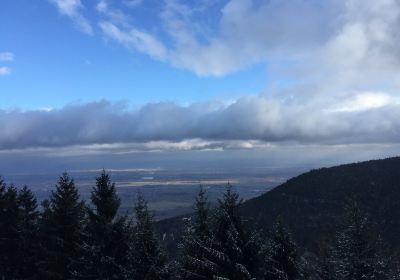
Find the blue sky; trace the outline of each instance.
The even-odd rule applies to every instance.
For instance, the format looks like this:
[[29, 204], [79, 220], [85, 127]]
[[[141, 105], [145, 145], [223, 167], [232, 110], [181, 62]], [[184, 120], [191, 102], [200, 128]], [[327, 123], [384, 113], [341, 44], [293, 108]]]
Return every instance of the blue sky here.
[[326, 158], [327, 148], [334, 155], [338, 150], [370, 153], [371, 148], [377, 156], [397, 151], [400, 132], [400, 41], [400, 3], [396, 0], [293, 0], [289, 1], [265, 0], [184, 1], [180, 0], [3, 0], [0, 5], [0, 155], [25, 154], [35, 153], [41, 156], [70, 156], [116, 154], [128, 155], [140, 152], [231, 151], [283, 151], [292, 148], [298, 151], [297, 158], [312, 151]]
[[[112, 101], [128, 101], [135, 106], [147, 103], [167, 100], [185, 104], [201, 100], [215, 99], [222, 100], [233, 98], [245, 94], [257, 94], [265, 88], [268, 78], [265, 65], [254, 65], [235, 73], [221, 77], [201, 77], [191, 71], [177, 68], [154, 59], [134, 50], [127, 49], [117, 43], [106, 39], [97, 25], [98, 18], [95, 1], [81, 2], [86, 4], [84, 11], [93, 26], [92, 34], [86, 34], [73, 24], [73, 20], [59, 13], [56, 6], [49, 1], [6, 0], [2, 2], [0, 12], [1, 52], [13, 52], [15, 59], [5, 64], [12, 70], [9, 75], [1, 77], [0, 84], [1, 98], [0, 103], [2, 108], [36, 109], [63, 106], [70, 103], [83, 102], [105, 99]], [[149, 1], [139, 10], [125, 7], [130, 16], [139, 15], [148, 9], [157, 13], [160, 8], [152, 7], [156, 1]], [[145, 28], [152, 28], [151, 14], [134, 20]]]

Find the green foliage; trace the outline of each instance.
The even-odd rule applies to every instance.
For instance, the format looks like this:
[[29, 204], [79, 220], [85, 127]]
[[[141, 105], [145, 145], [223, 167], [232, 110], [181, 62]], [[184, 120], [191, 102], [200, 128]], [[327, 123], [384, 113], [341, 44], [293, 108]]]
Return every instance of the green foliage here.
[[44, 209], [40, 225], [40, 229], [42, 252], [40, 266], [40, 279], [70, 279], [74, 274], [75, 269], [78, 265], [78, 256], [82, 253], [83, 231], [85, 220], [85, 209], [84, 204], [80, 199], [77, 188], [75, 186], [74, 182], [66, 172], [59, 179], [56, 190], [51, 193], [50, 200], [43, 204]]
[[374, 224], [382, 239], [396, 250], [400, 249], [400, 171], [400, 157], [378, 160], [337, 166], [329, 168], [323, 168], [311, 171], [290, 179], [286, 182], [259, 197], [247, 201], [243, 204], [242, 212], [245, 217], [251, 218], [263, 231], [268, 232], [273, 225], [277, 216], [281, 216], [285, 223], [291, 231], [293, 236], [300, 247], [312, 252], [318, 252], [318, 243], [321, 237], [329, 235], [337, 230], [337, 225], [341, 224], [343, 217], [343, 211], [348, 197], [354, 199], [363, 210], [368, 213], [370, 223]]
[[353, 203], [347, 206], [344, 219], [344, 223], [341, 230], [337, 233], [336, 242], [330, 260], [335, 279], [351, 280], [366, 279], [389, 279], [390, 272], [388, 258], [385, 256], [381, 239], [374, 232], [370, 225], [366, 216], [361, 211], [356, 202], [351, 202]]
[[194, 221], [190, 218], [186, 219], [185, 232], [180, 246], [181, 250], [179, 276], [183, 279], [212, 279], [213, 274], [216, 272], [216, 265], [207, 259], [208, 252], [213, 245], [213, 237], [210, 226], [210, 216], [209, 218], [210, 207], [208, 202], [206, 193], [201, 186], [199, 192], [196, 197], [194, 207], [195, 212], [193, 217]]
[[36, 244], [37, 238], [37, 223], [38, 213], [36, 200], [30, 190], [26, 186], [19, 191], [13, 186], [7, 187], [0, 177], [0, 277], [7, 279], [29, 279], [35, 276], [37, 272], [36, 266], [37, 258], [36, 260], [37, 248]]
[[189, 220], [181, 247], [181, 278], [186, 279], [224, 279], [237, 280], [252, 279], [256, 275], [258, 247], [253, 234], [248, 231], [240, 214], [240, 205], [242, 202], [239, 198], [237, 193], [233, 192], [229, 185], [214, 214], [213, 220], [210, 226], [209, 210], [208, 205], [204, 191], [201, 188], [196, 200], [195, 206], [194, 225]]
[[19, 190], [17, 199], [20, 212], [19, 230], [18, 263], [18, 277], [24, 279], [33, 279], [37, 274], [37, 256], [39, 247], [37, 243], [38, 237], [38, 222], [39, 212], [36, 198], [26, 185], [20, 190]]
[[126, 216], [116, 217], [120, 203], [120, 199], [116, 193], [115, 184], [111, 182], [109, 175], [103, 170], [100, 176], [96, 180], [96, 185], [93, 189], [91, 195], [91, 199], [94, 209], [88, 208], [88, 222], [86, 226], [86, 234], [82, 248], [83, 253], [80, 263], [80, 267], [79, 271], [76, 275], [77, 278], [84, 279], [125, 279], [127, 274], [124, 268], [128, 262], [127, 256], [128, 254], [130, 238], [130, 223]]
[[152, 280], [165, 279], [169, 279], [169, 274], [166, 268], [166, 257], [161, 249], [153, 227], [153, 218], [148, 209], [147, 204], [143, 196], [139, 193], [134, 207], [136, 224], [133, 229], [133, 233], [130, 254], [132, 277], [134, 279]]
[[12, 186], [6, 186], [1, 179], [0, 182], [0, 252], [0, 275], [7, 279], [15, 279], [18, 275], [18, 258], [19, 228], [20, 216], [17, 197], [18, 193], [16, 188]]
[[195, 215], [194, 234], [201, 239], [203, 239], [207, 237], [210, 237], [210, 224], [209, 217], [210, 207], [206, 193], [202, 186], [201, 186], [198, 194], [195, 199], [195, 206], [194, 204]]
[[92, 203], [95, 207], [95, 211], [89, 211], [90, 215], [90, 219], [94, 222], [98, 223], [109, 224], [114, 220], [119, 208], [120, 204], [120, 199], [116, 193], [115, 184], [111, 182], [109, 175], [103, 170], [100, 176], [96, 180], [96, 187], [93, 188], [91, 195], [91, 199]]
[[223, 195], [223, 198], [218, 201], [218, 206], [216, 210], [214, 224], [214, 233], [217, 244], [216, 245], [217, 249], [224, 254], [224, 262], [222, 266], [225, 276], [230, 279], [250, 279], [256, 275], [258, 267], [258, 252], [259, 250], [256, 237], [253, 232], [248, 229], [242, 217], [240, 209], [243, 202], [237, 193], [233, 191], [231, 186], [229, 184], [226, 191]]
[[263, 265], [263, 279], [270, 280], [292, 280], [301, 278], [303, 271], [302, 267], [297, 251], [296, 245], [288, 231], [283, 227], [281, 219], [278, 218], [271, 232], [271, 236], [263, 249], [264, 260]]
[[[194, 207], [195, 213], [187, 219], [181, 245], [179, 262], [168, 263], [155, 232], [153, 218], [142, 195], [138, 196], [134, 207], [135, 217], [118, 216], [120, 201], [114, 185], [105, 171], [100, 174], [92, 191], [90, 208], [85, 206], [72, 179], [66, 173], [61, 176], [49, 199], [43, 201], [39, 212], [35, 196], [26, 186], [20, 189], [6, 185], [0, 177], [0, 279], [124, 279], [128, 280], [189, 279], [193, 280], [208, 279], [231, 280], [265, 279], [278, 280], [304, 279], [304, 270], [312, 268], [315, 280], [364, 280], [399, 279], [399, 273], [392, 253], [388, 253], [381, 236], [395, 244], [393, 238], [398, 237], [400, 222], [400, 194], [398, 190], [399, 174], [393, 166], [400, 162], [398, 158], [382, 161], [370, 162], [313, 171], [293, 179], [259, 198], [244, 203], [229, 185], [215, 209], [211, 209], [205, 191], [201, 188], [196, 198]], [[271, 232], [271, 236], [261, 250], [258, 234], [243, 217], [243, 213], [255, 219], [259, 226]], [[327, 230], [336, 234], [331, 242], [326, 242], [324, 253], [318, 261], [316, 254], [303, 251], [317, 244], [320, 236], [331, 237]], [[294, 232], [293, 236], [302, 247], [298, 250], [291, 234], [283, 227], [281, 222], [271, 223], [279, 215]], [[354, 197], [353, 202], [342, 210], [347, 196]], [[361, 211], [360, 207], [368, 213], [368, 217]], [[319, 263], [318, 278], [315, 272]], [[302, 262], [312, 260], [313, 264]]]

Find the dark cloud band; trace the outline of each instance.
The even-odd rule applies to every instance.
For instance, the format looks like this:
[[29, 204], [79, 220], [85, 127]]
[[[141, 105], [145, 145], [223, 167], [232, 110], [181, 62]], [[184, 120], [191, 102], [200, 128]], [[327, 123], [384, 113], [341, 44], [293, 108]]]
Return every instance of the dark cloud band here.
[[400, 106], [396, 104], [382, 104], [378, 107], [368, 108], [339, 109], [331, 110], [314, 103], [298, 105], [294, 102], [290, 103], [279, 102], [263, 96], [243, 97], [227, 106], [210, 103], [195, 103], [189, 106], [182, 106], [169, 102], [149, 104], [137, 110], [128, 110], [126, 106], [113, 104], [106, 101], [70, 106], [54, 110], [8, 111], [4, 110], [0, 111], [0, 150], [42, 147], [60, 147], [74, 145], [82, 145], [124, 143], [143, 143], [154, 141], [178, 142], [183, 140], [198, 139], [214, 141], [251, 140], [267, 142], [284, 142], [342, 144], [355, 143], [391, 143], [400, 141]]

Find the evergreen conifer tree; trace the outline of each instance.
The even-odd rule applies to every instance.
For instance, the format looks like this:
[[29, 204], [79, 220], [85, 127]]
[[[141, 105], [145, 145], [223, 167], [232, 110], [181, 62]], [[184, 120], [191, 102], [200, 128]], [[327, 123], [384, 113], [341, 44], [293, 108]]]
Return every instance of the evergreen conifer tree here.
[[155, 234], [153, 226], [153, 219], [148, 209], [147, 203], [140, 192], [139, 193], [134, 207], [136, 224], [133, 229], [132, 244], [132, 248], [130, 252], [130, 257], [132, 268], [132, 278], [135, 279], [152, 280], [165, 279], [169, 279], [169, 274], [166, 267], [166, 259], [164, 254], [159, 245], [158, 239]]
[[333, 257], [331, 261], [334, 267], [334, 271], [336, 279], [350, 280], [373, 279], [389, 279], [390, 275], [388, 260], [385, 256], [381, 239], [373, 231], [366, 216], [361, 211], [356, 202], [352, 202], [345, 208], [345, 222], [343, 228], [338, 232], [336, 245], [333, 252]]
[[[255, 236], [246, 226], [240, 214], [240, 206], [242, 202], [237, 193], [233, 192], [229, 185], [223, 197], [219, 202], [218, 208], [214, 211], [214, 217], [210, 233], [204, 234], [195, 233], [197, 228], [208, 228], [208, 223], [203, 223], [201, 219], [197, 220], [192, 231], [187, 231], [184, 241], [184, 248], [187, 252], [184, 258], [182, 273], [183, 279], [215, 279], [234, 280], [255, 279], [258, 267], [258, 247]], [[208, 210], [204, 211], [204, 196], [201, 191], [196, 201], [196, 217], [204, 217]], [[207, 229], [201, 232], [206, 233]]]
[[77, 264], [81, 251], [83, 240], [83, 231], [85, 220], [85, 211], [84, 202], [80, 200], [79, 194], [74, 182], [66, 172], [59, 179], [56, 189], [50, 196], [50, 200], [43, 203], [43, 207], [42, 220], [40, 224], [41, 251], [40, 272], [40, 279], [72, 279], [76, 274]]
[[6, 206], [7, 205], [6, 200], [6, 195], [7, 187], [2, 178], [0, 176], [0, 278], [5, 278], [6, 276], [6, 271], [8, 270], [6, 265], [7, 261], [6, 248], [6, 223], [7, 219], [6, 214], [7, 213]]
[[19, 190], [17, 199], [20, 215], [18, 257], [18, 270], [19, 278], [26, 279], [34, 279], [37, 275], [37, 258], [38, 248], [37, 244], [38, 236], [38, 222], [39, 212], [36, 198], [28, 187], [24, 186], [21, 190]]
[[213, 268], [216, 268], [216, 265], [211, 263], [207, 258], [208, 252], [213, 247], [213, 238], [210, 226], [210, 216], [209, 218], [210, 207], [208, 202], [206, 193], [202, 187], [201, 187], [195, 199], [193, 220], [190, 218], [185, 219], [186, 223], [185, 228], [185, 233], [182, 239], [181, 247], [180, 272], [181, 278], [190, 280], [203, 279], [211, 279], [214, 274]]
[[202, 186], [201, 186], [198, 194], [195, 199], [195, 203], [194, 207], [195, 213], [194, 233], [198, 238], [203, 239], [209, 238], [211, 233], [210, 224], [210, 216], [209, 218], [210, 210], [210, 204], [209, 204], [207, 195], [205, 191]]
[[116, 192], [115, 184], [111, 182], [109, 175], [103, 170], [99, 177], [96, 180], [96, 185], [93, 189], [91, 195], [91, 201], [95, 207], [95, 211], [89, 211], [90, 215], [90, 220], [97, 223], [106, 224], [111, 224], [114, 220], [118, 211], [120, 204], [120, 199]]
[[263, 275], [263, 279], [268, 280], [292, 280], [301, 278], [302, 274], [302, 268], [298, 258], [296, 245], [292, 239], [290, 234], [283, 226], [279, 217], [274, 225], [272, 230], [270, 239], [263, 250], [264, 252]]
[[87, 234], [83, 248], [82, 264], [78, 278], [85, 279], [124, 279], [127, 274], [125, 267], [127, 266], [127, 257], [129, 248], [129, 224], [126, 217], [116, 217], [120, 204], [120, 200], [116, 192], [115, 184], [111, 182], [109, 175], [103, 170], [100, 176], [96, 180], [96, 185], [93, 189], [91, 195], [91, 199], [94, 209], [88, 208], [88, 215], [89, 219], [87, 227]]
[[14, 279], [18, 277], [18, 256], [19, 234], [19, 224], [20, 218], [17, 197], [18, 193], [16, 188], [12, 186], [6, 186], [2, 180], [0, 180], [0, 246], [0, 276], [4, 279]]
[[222, 269], [224, 277], [228, 278], [232, 280], [251, 279], [256, 276], [258, 268], [258, 243], [255, 234], [247, 228], [240, 212], [240, 207], [243, 201], [236, 192], [233, 191], [231, 186], [229, 184], [226, 191], [223, 195], [223, 199], [218, 201], [218, 207], [216, 211], [214, 234], [217, 242], [216, 249], [224, 254], [224, 262], [220, 265]]

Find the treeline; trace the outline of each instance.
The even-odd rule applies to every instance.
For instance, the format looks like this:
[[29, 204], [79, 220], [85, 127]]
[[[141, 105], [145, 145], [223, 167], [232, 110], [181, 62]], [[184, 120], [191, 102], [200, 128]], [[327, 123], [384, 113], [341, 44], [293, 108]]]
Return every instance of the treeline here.
[[242, 201], [229, 185], [215, 208], [211, 208], [205, 192], [201, 187], [195, 201], [193, 215], [185, 220], [186, 226], [179, 248], [179, 256], [169, 259], [160, 245], [158, 236], [153, 227], [153, 218], [142, 195], [138, 195], [134, 205], [134, 217], [117, 215], [120, 203], [115, 187], [104, 170], [97, 179], [92, 191], [89, 206], [82, 201], [72, 178], [64, 172], [50, 197], [39, 205], [33, 193], [26, 187], [20, 189], [7, 185], [0, 179], [0, 279], [128, 279], [132, 280], [185, 279], [245, 280], [256, 279], [274, 280], [319, 279], [330, 280], [399, 279], [395, 259], [384, 246], [383, 242], [371, 227], [365, 215], [353, 201], [348, 204], [343, 222], [333, 239], [323, 242], [320, 255], [309, 258], [298, 249], [290, 234], [279, 217], [268, 233], [259, 232], [249, 221], [244, 220], [241, 214]]

